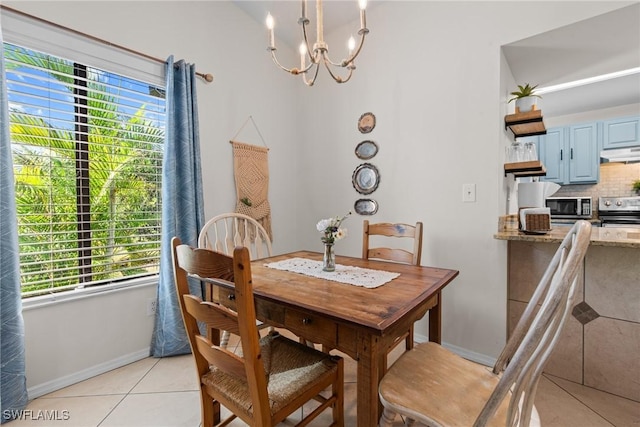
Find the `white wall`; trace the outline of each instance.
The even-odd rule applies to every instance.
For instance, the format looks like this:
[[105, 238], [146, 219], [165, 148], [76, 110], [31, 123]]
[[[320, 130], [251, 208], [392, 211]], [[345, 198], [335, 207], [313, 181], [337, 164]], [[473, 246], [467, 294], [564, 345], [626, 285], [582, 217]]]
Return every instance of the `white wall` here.
[[[425, 225], [423, 264], [458, 269], [461, 274], [444, 291], [443, 342], [489, 358], [495, 357], [504, 343], [506, 331], [506, 243], [493, 239], [499, 216], [506, 212], [503, 170], [504, 147], [511, 137], [504, 129], [507, 94], [512, 89], [510, 76], [501, 76], [501, 45], [603, 12], [613, 6], [604, 3], [508, 2], [386, 2], [371, 9], [367, 21], [371, 30], [351, 82], [341, 86], [330, 82], [325, 72], [317, 86], [302, 93], [307, 131], [303, 140], [305, 156], [301, 157], [308, 180], [300, 182], [300, 201], [309, 208], [307, 218], [301, 213], [298, 233], [304, 247], [319, 248], [317, 236], [312, 233], [314, 220], [349, 210], [359, 196], [351, 186], [351, 173], [360, 162], [352, 152], [362, 139], [373, 139], [381, 146], [378, 155], [370, 160], [381, 172], [381, 186], [371, 195], [380, 205], [375, 221], [423, 221]], [[347, 221], [353, 236], [337, 244], [337, 253], [360, 255], [361, 218], [355, 217]], [[372, 134], [360, 135], [356, 128], [357, 118], [366, 111], [374, 112], [378, 123]], [[476, 183], [477, 203], [462, 203], [463, 183]], [[339, 49], [351, 29], [332, 33], [328, 44]], [[426, 320], [416, 327], [416, 332], [427, 335]]]
[[[265, 29], [228, 2], [5, 2], [11, 6], [161, 58], [171, 54], [197, 64], [198, 71], [214, 73], [214, 83], [198, 85], [206, 216], [234, 209], [235, 195], [230, 140], [251, 114], [269, 146], [270, 198], [273, 214], [274, 250], [278, 253], [301, 248], [320, 250], [320, 240], [314, 224], [320, 219], [350, 211], [358, 196], [351, 184], [352, 171], [360, 162], [352, 151], [362, 139], [374, 139], [381, 149], [372, 161], [381, 171], [380, 187], [372, 196], [381, 205], [374, 221], [424, 221], [425, 229], [423, 264], [458, 269], [461, 275], [444, 291], [443, 334], [444, 342], [485, 361], [495, 357], [504, 343], [506, 324], [506, 243], [493, 239], [498, 216], [505, 212], [505, 186], [502, 171], [503, 147], [509, 139], [503, 125], [510, 80], [501, 74], [501, 45], [616, 8], [610, 2], [381, 2], [368, 13], [369, 34], [352, 81], [343, 85], [334, 84], [323, 70], [315, 87], [306, 88], [300, 80], [276, 69], [265, 50]], [[93, 360], [83, 351], [73, 352], [61, 345], [42, 346], [37, 337], [44, 332], [64, 336], [67, 319], [62, 305], [43, 320], [34, 310], [26, 312], [28, 365], [28, 384], [31, 388], [73, 375], [73, 364], [78, 372], [109, 362]], [[102, 323], [111, 322], [123, 335], [131, 334], [132, 325], [123, 322], [141, 307], [114, 307], [111, 318], [78, 318], [77, 339], [98, 336]], [[346, 221], [351, 235], [336, 246], [339, 254], [360, 256], [362, 218], [355, 215]], [[377, 115], [377, 128], [369, 135], [358, 134], [356, 120], [367, 110]], [[339, 50], [351, 30], [351, 25], [344, 35], [339, 29], [326, 37], [331, 49]], [[462, 203], [462, 183], [476, 183], [477, 203]], [[250, 123], [238, 139], [257, 144], [262, 142]], [[54, 352], [56, 360], [70, 360], [64, 372], [53, 369], [49, 356]], [[132, 353], [149, 342], [142, 340], [121, 352]], [[107, 349], [114, 343], [107, 339], [90, 343]], [[422, 321], [416, 332], [426, 335], [426, 324]], [[148, 294], [136, 296], [144, 301]]]

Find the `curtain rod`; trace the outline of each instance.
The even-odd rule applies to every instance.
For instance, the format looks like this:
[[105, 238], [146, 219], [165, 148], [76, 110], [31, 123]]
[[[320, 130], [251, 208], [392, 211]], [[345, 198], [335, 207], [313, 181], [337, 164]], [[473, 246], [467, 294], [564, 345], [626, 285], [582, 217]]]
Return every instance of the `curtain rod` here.
[[[13, 8], [11, 7], [0, 4], [0, 8], [8, 10], [15, 13], [55, 27], [59, 29], [62, 29], [87, 38], [100, 43], [105, 44], [136, 55], [161, 63], [166, 63], [166, 61], [156, 57], [108, 41], [83, 32], [67, 27], [27, 13]], [[201, 77], [208, 82], [212, 82], [214, 78], [212, 74], [208, 73], [201, 73], [196, 71], [195, 74]]]

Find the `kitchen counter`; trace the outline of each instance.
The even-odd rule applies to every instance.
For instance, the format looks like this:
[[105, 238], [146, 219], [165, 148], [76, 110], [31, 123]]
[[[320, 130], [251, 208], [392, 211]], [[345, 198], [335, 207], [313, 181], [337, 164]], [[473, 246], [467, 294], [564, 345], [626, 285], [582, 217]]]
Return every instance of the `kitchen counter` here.
[[[612, 228], [592, 227], [591, 238], [591, 245], [596, 246], [608, 246], [632, 248], [640, 249], [640, 229], [634, 228]], [[549, 243], [560, 243], [564, 238], [570, 229], [570, 226], [554, 226], [551, 231], [545, 234], [527, 234], [517, 230], [511, 229], [500, 231], [494, 234], [494, 238], [499, 240], [518, 241]]]
[[[557, 345], [543, 371], [560, 378], [640, 402], [640, 382], [637, 375], [629, 375], [630, 372], [640, 372], [640, 312], [640, 288], [638, 279], [640, 275], [640, 228], [608, 228], [592, 227], [591, 242], [577, 280], [576, 301], [567, 319]], [[570, 229], [570, 226], [552, 226], [552, 231], [542, 235], [525, 234], [516, 230], [500, 231], [493, 236], [507, 242], [507, 335], [511, 334], [544, 272], [560, 243]]]

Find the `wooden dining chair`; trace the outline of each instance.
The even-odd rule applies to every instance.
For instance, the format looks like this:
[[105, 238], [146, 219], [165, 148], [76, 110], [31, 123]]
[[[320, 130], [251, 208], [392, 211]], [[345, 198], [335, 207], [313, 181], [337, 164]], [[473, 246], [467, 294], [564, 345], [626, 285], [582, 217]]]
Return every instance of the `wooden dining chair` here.
[[534, 400], [539, 379], [574, 303], [578, 272], [582, 269], [591, 234], [591, 223], [578, 220], [564, 239], [550, 262], [520, 320], [492, 369], [462, 358], [436, 343], [429, 342], [416, 345], [412, 350], [404, 353], [387, 372], [379, 384], [379, 396], [384, 409], [379, 423], [380, 427], [390, 427], [397, 413], [427, 425], [448, 426], [499, 426], [504, 427], [536, 425], [539, 420], [534, 405]]
[[[249, 250], [251, 260], [272, 256], [272, 248], [271, 241], [265, 229], [253, 218], [243, 214], [237, 213], [223, 213], [212, 218], [205, 223], [199, 234], [198, 243], [198, 247], [205, 248], [229, 255], [232, 255], [233, 251], [236, 246], [244, 246]], [[226, 348], [230, 339], [230, 332], [225, 330], [222, 334], [221, 343], [221, 347]], [[268, 328], [267, 326], [258, 321], [258, 329]]]
[[[226, 425], [237, 417], [250, 426], [275, 426], [309, 401], [316, 400], [315, 407], [296, 426], [305, 425], [327, 409], [332, 411], [332, 426], [344, 426], [343, 390], [344, 370], [343, 359], [308, 347], [274, 332], [260, 339], [257, 327], [249, 250], [243, 247], [234, 248], [232, 257], [210, 250], [182, 245], [178, 237], [173, 237], [172, 244], [175, 282], [183, 320], [196, 364], [200, 387], [202, 422], [203, 427]], [[189, 292], [189, 280], [205, 281], [235, 291], [234, 311], [221, 304], [203, 301]], [[241, 353], [237, 354], [217, 345], [215, 333], [205, 337], [200, 331], [198, 323], [206, 325], [205, 330], [230, 330], [240, 336]], [[225, 406], [232, 414], [220, 423], [220, 405]], [[330, 393], [324, 398], [322, 392]]]
[[198, 247], [211, 249], [231, 256], [236, 246], [244, 246], [249, 250], [251, 259], [254, 260], [268, 257], [272, 255], [272, 249], [271, 240], [263, 226], [250, 216], [238, 213], [223, 213], [212, 218], [205, 223], [199, 234], [198, 243]]
[[[422, 222], [418, 222], [414, 225], [399, 223], [376, 223], [370, 224], [368, 220], [364, 220], [363, 225], [362, 259], [376, 259], [386, 261], [390, 261], [413, 265], [420, 265], [421, 261], [423, 230], [423, 226]], [[406, 350], [410, 350], [414, 345], [414, 325], [412, 324], [409, 329], [392, 344], [387, 351], [387, 353], [394, 349], [398, 344], [404, 340]], [[382, 361], [382, 369], [385, 373], [387, 369], [387, 362], [386, 357]], [[384, 247], [371, 247], [375, 240], [376, 245], [382, 243], [389, 245]]]

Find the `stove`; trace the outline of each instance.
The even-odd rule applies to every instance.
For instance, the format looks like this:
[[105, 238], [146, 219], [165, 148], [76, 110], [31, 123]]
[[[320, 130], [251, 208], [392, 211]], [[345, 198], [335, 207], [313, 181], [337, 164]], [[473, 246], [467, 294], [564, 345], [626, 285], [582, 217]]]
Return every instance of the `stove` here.
[[602, 223], [602, 227], [619, 227], [640, 228], [640, 196], [635, 196], [631, 197], [599, 197], [599, 217]]

